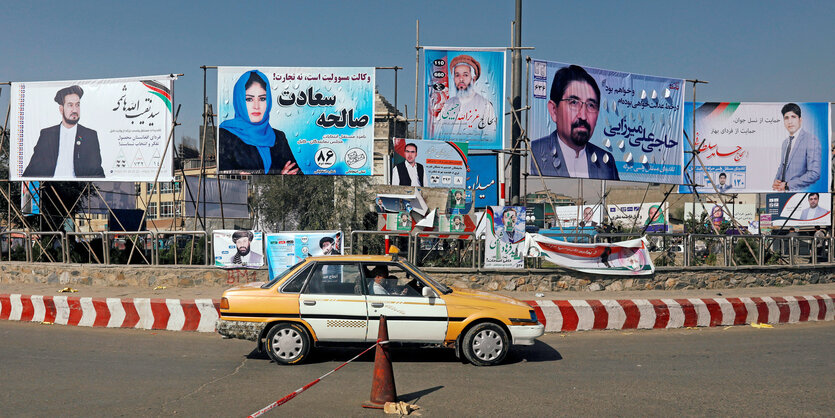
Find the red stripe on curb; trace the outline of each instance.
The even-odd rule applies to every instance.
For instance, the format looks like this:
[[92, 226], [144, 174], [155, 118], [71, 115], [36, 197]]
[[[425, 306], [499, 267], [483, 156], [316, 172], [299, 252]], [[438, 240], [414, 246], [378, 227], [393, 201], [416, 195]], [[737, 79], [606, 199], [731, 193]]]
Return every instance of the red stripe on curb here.
[[83, 315], [83, 310], [80, 303], [80, 298], [76, 297], [67, 297], [67, 302], [69, 310], [69, 314], [68, 318], [67, 325], [78, 325]]
[[776, 302], [780, 315], [779, 313], [778, 323], [788, 323], [790, 316], [790, 308], [787, 301], [782, 297], [773, 297], [772, 299]]
[[170, 313], [166, 304], [165, 299], [151, 299], [150, 303], [154, 321], [150, 329], [162, 330], [167, 328], [168, 321], [170, 317]]
[[544, 326], [547, 325], [547, 321], [543, 311], [536, 301], [528, 301], [529, 305], [531, 305], [535, 312], [538, 321], [544, 325]]
[[2, 294], [0, 297], [0, 319], [9, 319], [11, 311], [11, 304], [10, 295], [6, 294]]
[[567, 301], [564, 300], [554, 301], [554, 302], [558, 307], [563, 318], [563, 322], [561, 331], [575, 331], [577, 328], [579, 320], [578, 316], [573, 306]]
[[96, 315], [94, 322], [92, 325], [94, 327], [105, 327], [108, 325], [111, 315], [108, 307], [105, 298], [93, 298], [92, 302]]
[[21, 298], [22, 310], [21, 314], [20, 321], [31, 321], [34, 316], [34, 308], [33, 304], [31, 300], [31, 296], [27, 295], [22, 295]]
[[194, 300], [181, 300], [181, 307], [182, 307], [185, 319], [182, 329], [184, 331], [195, 331], [199, 325], [200, 319], [200, 313], [198, 309]]
[[733, 323], [735, 325], [744, 325], [747, 320], [747, 309], [745, 305], [740, 298], [728, 298], [728, 300], [731, 304], [735, 313], [735, 317]]
[[826, 311], [826, 306], [825, 302], [821, 296], [816, 295], [813, 297], [817, 300], [818, 304], [818, 315], [817, 320], [821, 321], [825, 319]]
[[710, 315], [710, 322], [708, 326], [713, 327], [717, 326], [722, 324], [723, 316], [721, 308], [718, 303], [714, 299], [704, 298], [700, 299], [705, 303], [707, 308]]
[[53, 298], [53, 296], [44, 296], [43, 299], [45, 311], [43, 322], [54, 323], [56, 318], [57, 312]]
[[121, 303], [125, 312], [125, 317], [121, 326], [121, 327], [126, 328], [134, 328], [137, 324], [140, 318], [136, 309], [133, 299], [122, 299]]
[[658, 299], [650, 299], [649, 302], [653, 305], [656, 315], [656, 319], [653, 328], [666, 328], [669, 321], [669, 309], [666, 304], [662, 301]]
[[590, 305], [594, 319], [592, 329], [606, 329], [608, 324], [608, 312], [605, 307], [600, 300], [585, 300]]
[[673, 299], [681, 306], [684, 316], [684, 320], [683, 327], [696, 327], [698, 318], [696, 312], [695, 307], [692, 302], [686, 299]]
[[616, 300], [621, 306], [623, 308], [626, 319], [624, 322], [622, 329], [637, 329], [640, 319], [640, 312], [636, 304], [631, 300]]
[[798, 321], [800, 322], [804, 322], [808, 321], [810, 313], [810, 306], [809, 301], [802, 297], [794, 297], [797, 301], [799, 307], [800, 313]]
[[769, 314], [769, 310], [767, 305], [761, 298], [757, 297], [753, 297], [750, 299], [755, 303], [758, 312], [757, 323], [768, 323]]

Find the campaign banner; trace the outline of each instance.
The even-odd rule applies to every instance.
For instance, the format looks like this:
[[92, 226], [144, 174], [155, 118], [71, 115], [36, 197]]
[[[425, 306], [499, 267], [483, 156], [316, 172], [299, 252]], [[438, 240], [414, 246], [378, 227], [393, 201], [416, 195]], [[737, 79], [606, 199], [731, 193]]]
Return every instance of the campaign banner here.
[[502, 149], [504, 142], [504, 131], [503, 118], [505, 106], [505, 49], [457, 49], [424, 47], [425, 84], [424, 93], [424, 138], [449, 141], [467, 141], [472, 149]]
[[525, 241], [526, 255], [533, 257], [542, 257], [559, 266], [587, 273], [609, 275], [649, 275], [654, 274], [655, 268], [647, 247], [647, 240], [643, 238], [615, 243], [581, 244], [558, 241], [539, 234], [528, 234]]
[[491, 268], [524, 268], [525, 219], [526, 215], [526, 208], [517, 206], [491, 206], [486, 208], [485, 251], [484, 267]]
[[634, 227], [637, 229], [642, 229], [646, 226], [646, 232], [666, 232], [669, 228], [667, 217], [669, 203], [665, 201], [662, 207], [662, 202], [647, 202], [643, 203], [615, 204], [607, 205], [608, 217], [611, 223], [627, 229]]
[[819, 225], [828, 226], [832, 225], [832, 199], [830, 193], [799, 193], [791, 194], [774, 193], [766, 195], [766, 214], [770, 216], [772, 228], [777, 229], [784, 227], [799, 227]]
[[244, 230], [215, 230], [213, 233], [213, 242], [214, 264], [216, 267], [227, 268], [259, 268], [264, 265], [263, 246], [263, 233], [258, 231]]
[[577, 204], [568, 206], [557, 206], [555, 209], [556, 214], [563, 227], [576, 227], [580, 226], [587, 227], [595, 227], [603, 223], [603, 210], [601, 205], [584, 205], [578, 208]]
[[475, 208], [482, 208], [498, 205], [499, 193], [498, 155], [492, 154], [488, 155], [484, 154], [468, 154], [468, 168], [466, 188], [473, 191], [473, 204]]
[[694, 203], [686, 202], [684, 212], [685, 220], [693, 219], [700, 220], [703, 213], [707, 210], [705, 221], [710, 223], [718, 229], [725, 223], [730, 227], [735, 227], [732, 222], [732, 218], [736, 220], [740, 227], [752, 234], [759, 234], [759, 220], [756, 205], [752, 204], [726, 204], [723, 206], [718, 203], [713, 203], [695, 204], [695, 212], [693, 211]]
[[[689, 184], [688, 178], [695, 176], [693, 183], [698, 184], [697, 191], [701, 193], [715, 193], [714, 185], [722, 193], [815, 192], [829, 192], [831, 167], [830, 108], [828, 103], [701, 102], [697, 102], [695, 114], [696, 132], [695, 137], [690, 133], [693, 129], [693, 103], [688, 101], [685, 105], [685, 130], [697, 145], [701, 162], [696, 160], [683, 176], [682, 184]], [[690, 187], [679, 186], [680, 193], [691, 193]], [[689, 151], [691, 147], [688, 142], [684, 148]]]
[[466, 214], [471, 212], [473, 205], [473, 191], [466, 189], [450, 189], [448, 193], [446, 213], [451, 215]]
[[292, 67], [218, 67], [218, 171], [223, 174], [294, 174], [317, 175], [373, 175], [374, 102], [375, 72], [374, 67], [332, 67], [314, 68]]
[[32, 215], [40, 214], [40, 182], [36, 181], [28, 182], [21, 182], [21, 211], [24, 215], [29, 214], [34, 214]]
[[305, 258], [311, 256], [334, 255], [341, 255], [344, 242], [342, 231], [286, 231], [284, 232], [266, 234], [266, 252], [268, 261], [269, 277], [273, 278]]
[[172, 181], [173, 140], [167, 152], [166, 148], [172, 129], [173, 82], [176, 76], [149, 76], [145, 77], [84, 80], [12, 83], [10, 140], [11, 138], [10, 180], [101, 181], [142, 181], [153, 182], [159, 170], [159, 181]]
[[532, 95], [529, 117], [529, 135], [532, 139], [531, 146], [530, 172], [534, 175], [646, 182], [680, 184], [684, 154], [682, 129], [684, 104], [683, 86], [685, 80], [635, 74], [533, 59], [529, 76]]
[[468, 144], [463, 142], [432, 141], [395, 138], [392, 143], [394, 152], [391, 161], [391, 185], [447, 188], [465, 188], [468, 166]]

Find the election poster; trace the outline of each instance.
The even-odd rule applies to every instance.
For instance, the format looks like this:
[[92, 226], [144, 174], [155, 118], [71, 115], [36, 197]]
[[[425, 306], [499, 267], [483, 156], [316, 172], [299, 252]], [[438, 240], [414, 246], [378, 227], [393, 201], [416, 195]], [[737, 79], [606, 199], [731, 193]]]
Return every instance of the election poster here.
[[34, 214], [32, 215], [40, 214], [40, 182], [36, 181], [28, 182], [21, 182], [21, 212], [24, 214]]
[[258, 231], [244, 230], [216, 230], [213, 232], [214, 266], [224, 268], [259, 268], [264, 265], [263, 237], [263, 233]]
[[488, 206], [493, 206], [498, 205], [499, 193], [498, 160], [498, 156], [494, 154], [468, 154], [468, 167], [466, 188], [473, 191], [473, 207], [482, 209]]
[[468, 49], [424, 47], [425, 86], [424, 91], [424, 138], [449, 141], [467, 141], [472, 149], [502, 149], [504, 142], [504, 130], [503, 119], [505, 104], [505, 49]]
[[646, 226], [646, 232], [666, 232], [670, 229], [667, 217], [669, 202], [654, 202], [646, 202], [644, 203], [612, 204], [607, 206], [608, 212], [608, 217], [612, 224], [628, 230], [634, 227], [636, 229], [644, 229]]
[[147, 76], [147, 77], [12, 83], [10, 122], [10, 180], [101, 181], [140, 181], [153, 182], [159, 171], [159, 181], [172, 181], [173, 139], [167, 151], [172, 126], [173, 86], [175, 76]]
[[601, 205], [584, 205], [579, 207], [575, 204], [570, 206], [557, 206], [555, 209], [556, 214], [563, 227], [596, 227], [602, 224], [603, 220], [603, 210]]
[[341, 255], [344, 247], [343, 235], [341, 231], [285, 231], [283, 232], [266, 234], [266, 252], [268, 261], [269, 277], [273, 278], [280, 274], [300, 261], [310, 256]]
[[716, 229], [720, 229], [723, 225], [729, 228], [735, 228], [733, 221], [734, 219], [744, 233], [756, 234], [759, 233], [759, 220], [756, 205], [752, 204], [733, 204], [731, 203], [723, 205], [717, 202], [707, 202], [703, 204], [696, 203], [694, 212], [694, 203], [686, 202], [684, 214], [686, 220], [692, 219], [699, 220], [705, 212], [705, 222], [712, 224]]
[[765, 213], [771, 217], [772, 227], [778, 229], [783, 227], [828, 226], [832, 224], [831, 202], [832, 204], [831, 193], [797, 193], [793, 194], [771, 193], [766, 195], [766, 209]]
[[304, 68], [300, 67], [218, 67], [218, 117], [219, 123], [217, 140], [218, 172], [224, 174], [373, 175], [374, 101], [375, 71], [373, 67]]
[[532, 139], [531, 145], [530, 172], [534, 175], [675, 184], [681, 184], [681, 174], [684, 157], [682, 128], [683, 118], [684, 80], [636, 74], [533, 59], [530, 69], [531, 110], [529, 116], [529, 135]]
[[396, 138], [393, 142], [393, 154], [391, 162], [392, 171], [391, 172], [391, 185], [445, 188], [465, 188], [468, 165], [468, 144], [463, 142], [455, 142], [403, 139]]
[[486, 209], [485, 251], [484, 266], [488, 268], [524, 268], [525, 217], [527, 208], [515, 206], [491, 206]]
[[559, 241], [537, 234], [527, 234], [525, 245], [526, 254], [531, 257], [541, 257], [559, 266], [587, 273], [609, 275], [650, 275], [654, 273], [655, 269], [647, 247], [647, 240], [644, 238], [613, 243], [582, 244]]
[[448, 193], [446, 213], [451, 215], [466, 214], [471, 212], [473, 205], [473, 191], [466, 189], [450, 189]]
[[[685, 131], [695, 140], [701, 162], [696, 160], [683, 176], [682, 184], [690, 183], [687, 179], [692, 177], [699, 193], [715, 193], [714, 185], [720, 193], [822, 192], [829, 192], [831, 167], [830, 108], [828, 103], [781, 102], [777, 103], [753, 102], [697, 102], [695, 113], [695, 137], [691, 132], [693, 128], [693, 107], [691, 101], [685, 105]], [[691, 193], [690, 187], [679, 186], [680, 193]], [[685, 148], [688, 152], [692, 147], [687, 143]]]

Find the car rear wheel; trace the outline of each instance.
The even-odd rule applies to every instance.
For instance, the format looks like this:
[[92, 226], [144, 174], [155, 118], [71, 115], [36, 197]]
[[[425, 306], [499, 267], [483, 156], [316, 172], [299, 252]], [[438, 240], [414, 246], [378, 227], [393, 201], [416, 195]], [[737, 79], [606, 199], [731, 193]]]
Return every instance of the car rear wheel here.
[[266, 346], [268, 355], [277, 363], [287, 365], [300, 363], [306, 358], [310, 350], [311, 344], [311, 340], [309, 334], [303, 326], [292, 323], [280, 323], [271, 328], [267, 335]]
[[501, 326], [491, 323], [480, 323], [469, 329], [463, 338], [463, 345], [462, 350], [464, 355], [468, 361], [477, 366], [490, 366], [498, 364], [502, 362], [506, 356], [510, 348], [509, 340], [507, 334]]

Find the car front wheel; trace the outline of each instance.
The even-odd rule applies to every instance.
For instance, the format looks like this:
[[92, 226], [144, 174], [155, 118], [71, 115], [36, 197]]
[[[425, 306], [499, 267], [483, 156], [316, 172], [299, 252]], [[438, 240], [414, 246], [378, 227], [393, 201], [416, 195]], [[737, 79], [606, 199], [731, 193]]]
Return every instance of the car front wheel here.
[[268, 354], [276, 363], [286, 365], [301, 363], [307, 356], [310, 350], [311, 342], [310, 336], [304, 327], [300, 325], [292, 323], [280, 323], [271, 328], [267, 335], [266, 346]]
[[481, 323], [469, 329], [463, 338], [463, 350], [464, 355], [468, 361], [477, 366], [490, 366], [498, 364], [502, 362], [506, 356], [510, 348], [508, 336], [504, 329], [498, 325], [491, 323]]

